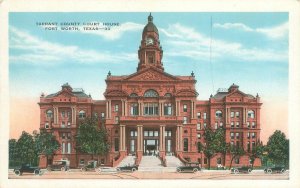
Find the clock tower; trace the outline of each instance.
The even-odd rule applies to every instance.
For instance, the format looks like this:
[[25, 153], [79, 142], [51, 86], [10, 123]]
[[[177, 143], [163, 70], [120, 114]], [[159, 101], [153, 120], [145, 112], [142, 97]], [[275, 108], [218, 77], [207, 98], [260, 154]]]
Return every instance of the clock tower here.
[[139, 71], [149, 67], [154, 67], [161, 70], [162, 71], [164, 70], [162, 62], [163, 52], [159, 39], [159, 35], [157, 27], [154, 25], [153, 21], [153, 17], [150, 12], [150, 14], [148, 17], [148, 22], [143, 31], [141, 43], [138, 52], [139, 62], [137, 70]]

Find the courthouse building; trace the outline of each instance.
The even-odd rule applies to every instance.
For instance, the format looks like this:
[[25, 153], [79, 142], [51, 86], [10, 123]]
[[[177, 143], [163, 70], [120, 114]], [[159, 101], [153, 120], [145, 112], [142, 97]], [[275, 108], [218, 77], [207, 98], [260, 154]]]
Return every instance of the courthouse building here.
[[[63, 159], [70, 160], [71, 167], [77, 167], [86, 163], [92, 158], [89, 154], [76, 153], [75, 146], [75, 137], [80, 121], [86, 117], [95, 116], [99, 117], [99, 126], [104, 124], [108, 134], [108, 141], [110, 145], [110, 150], [107, 155], [100, 157], [100, 162], [105, 165], [116, 166], [127, 156], [136, 155], [136, 163], [140, 162], [144, 155], [158, 155], [163, 159], [167, 156], [175, 156], [182, 161], [199, 162], [205, 168], [208, 163], [208, 159], [203, 153], [198, 151], [198, 143], [206, 144], [203, 136], [205, 127], [210, 127], [214, 130], [220, 127], [224, 128], [226, 135], [225, 142], [243, 146], [246, 154], [233, 161], [233, 166], [249, 165], [249, 158], [248, 154], [260, 139], [260, 109], [262, 104], [258, 95], [255, 97], [240, 91], [238, 85], [233, 84], [227, 89], [219, 90], [207, 100], [197, 100], [198, 94], [195, 87], [196, 82], [194, 74], [184, 76], [172, 75], [164, 71], [164, 66], [162, 62], [163, 52], [159, 37], [159, 32], [153, 21], [153, 17], [149, 15], [147, 24], [144, 28], [138, 54], [139, 61], [137, 67], [137, 71], [132, 74], [119, 76], [108, 73], [106, 80], [105, 100], [94, 100], [81, 89], [72, 88], [68, 83], [62, 85], [61, 90], [56, 93], [40, 97], [40, 128], [54, 133], [61, 146], [47, 162], [45, 155], [40, 157], [40, 166], [44, 167], [54, 160]], [[224, 156], [217, 154], [211, 160], [212, 168], [218, 164], [229, 166], [231, 157], [228, 153]], [[260, 160], [256, 160], [253, 166], [261, 166]]]

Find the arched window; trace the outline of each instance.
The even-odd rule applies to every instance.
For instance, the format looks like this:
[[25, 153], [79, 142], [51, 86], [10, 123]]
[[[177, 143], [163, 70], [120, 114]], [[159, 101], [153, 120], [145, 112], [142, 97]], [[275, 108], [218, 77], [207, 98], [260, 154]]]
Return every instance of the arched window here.
[[131, 97], [137, 97], [139, 96], [135, 93], [131, 93], [130, 96]]
[[216, 118], [222, 118], [222, 111], [218, 110], [217, 110], [215, 114]]
[[254, 111], [253, 110], [249, 110], [248, 113], [248, 118], [254, 118], [255, 116]]
[[148, 90], [144, 93], [144, 97], [158, 97], [159, 96], [157, 92], [156, 91], [151, 89], [152, 90]]
[[85, 118], [86, 116], [86, 114], [84, 110], [80, 110], [82, 111], [79, 111], [79, 118]]
[[163, 96], [167, 97], [171, 97], [173, 96], [169, 93], [167, 93]]
[[46, 112], [47, 118], [52, 118], [53, 117], [53, 113], [52, 110], [47, 110]]

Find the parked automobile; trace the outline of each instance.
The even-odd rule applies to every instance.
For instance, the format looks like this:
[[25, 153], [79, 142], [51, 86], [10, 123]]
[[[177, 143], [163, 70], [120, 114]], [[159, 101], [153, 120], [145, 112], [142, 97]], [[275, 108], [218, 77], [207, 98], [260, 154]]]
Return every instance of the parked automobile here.
[[41, 175], [42, 173], [41, 169], [37, 167], [32, 167], [32, 166], [28, 164], [25, 164], [21, 165], [21, 166], [14, 169], [14, 173], [19, 176], [23, 174], [24, 172], [28, 173], [32, 173], [36, 175]]
[[88, 160], [88, 164], [82, 167], [81, 170], [82, 171], [94, 171], [97, 167], [97, 161], [93, 160], [89, 161]]
[[128, 165], [124, 166], [115, 168], [118, 170], [116, 171], [130, 171], [134, 172], [134, 171], [138, 170], [138, 166], [136, 165]]
[[201, 171], [201, 167], [200, 167], [199, 163], [186, 163], [186, 165], [184, 166], [180, 166], [176, 168], [177, 172], [191, 172], [195, 173], [199, 171]]
[[271, 167], [268, 167], [264, 169], [264, 172], [269, 174], [274, 173], [284, 173], [286, 171], [285, 167], [281, 166], [275, 166]]
[[70, 161], [66, 160], [55, 160], [57, 161], [52, 161], [54, 162], [50, 165], [48, 165], [47, 170], [50, 171], [67, 171], [71, 168], [69, 167]]
[[231, 173], [237, 174], [240, 173], [251, 173], [252, 169], [252, 167], [248, 166], [244, 166], [240, 167], [235, 167], [231, 168]]

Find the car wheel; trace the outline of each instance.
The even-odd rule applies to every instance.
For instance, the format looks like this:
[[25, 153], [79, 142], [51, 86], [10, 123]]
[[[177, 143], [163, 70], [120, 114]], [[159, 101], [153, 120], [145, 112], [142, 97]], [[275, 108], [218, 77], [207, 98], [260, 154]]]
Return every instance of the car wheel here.
[[136, 170], [136, 168], [132, 168], [132, 172], [135, 172]]
[[35, 171], [34, 169], [34, 174], [37, 175], [41, 174], [40, 173], [40, 170], [36, 169]]
[[248, 173], [251, 173], [252, 169], [248, 169]]
[[19, 176], [21, 175], [21, 172], [18, 170], [16, 170], [15, 173], [18, 177]]
[[234, 174], [238, 174], [240, 172], [236, 169], [234, 169]]
[[267, 173], [270, 174], [272, 173], [272, 170], [271, 169], [267, 169]]
[[284, 173], [285, 171], [285, 169], [281, 169], [281, 171], [279, 172]]
[[47, 167], [47, 171], [51, 172], [52, 171], [51, 167]]
[[116, 168], [116, 169], [119, 173], [121, 170], [120, 168]]
[[65, 171], [65, 167], [61, 167], [61, 171]]
[[181, 170], [182, 169], [177, 168], [177, 172], [179, 172], [180, 174]]
[[81, 169], [82, 172], [86, 171], [86, 169], [87, 168], [83, 167]]
[[193, 169], [193, 173], [195, 173], [199, 171], [197, 170], [199, 169], [195, 168]]

